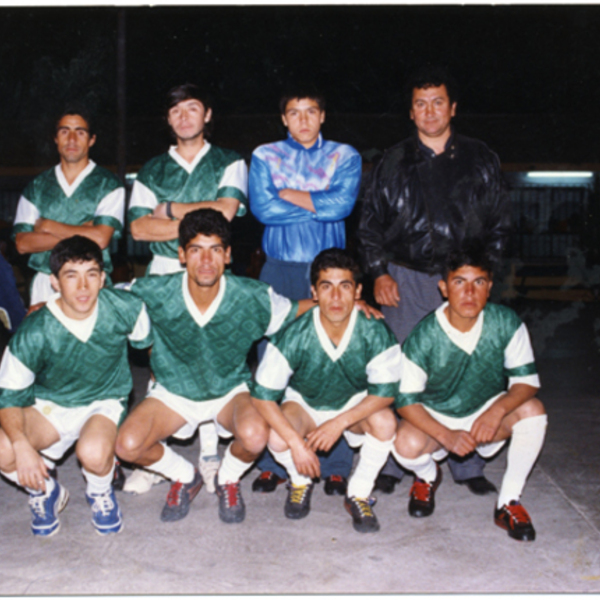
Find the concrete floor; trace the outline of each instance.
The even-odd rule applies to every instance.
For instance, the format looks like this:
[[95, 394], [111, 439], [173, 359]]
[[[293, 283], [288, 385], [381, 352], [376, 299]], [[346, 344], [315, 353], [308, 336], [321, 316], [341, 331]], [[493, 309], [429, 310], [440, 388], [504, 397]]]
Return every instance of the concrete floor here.
[[[546, 443], [522, 499], [531, 515], [538, 533], [535, 543], [517, 543], [492, 523], [494, 498], [473, 496], [465, 487], [453, 485], [447, 466], [443, 464], [444, 480], [437, 493], [435, 515], [421, 520], [408, 517], [407, 498], [411, 478], [406, 478], [392, 495], [380, 495], [375, 509], [383, 529], [373, 536], [355, 533], [340, 498], [325, 496], [320, 484], [314, 493], [311, 513], [304, 521], [292, 522], [283, 517], [284, 487], [269, 495], [251, 493], [250, 487], [257, 470], [245, 477], [242, 487], [247, 507], [247, 521], [238, 525], [225, 525], [217, 517], [217, 498], [202, 489], [185, 520], [169, 525], [157, 519], [169, 488], [162, 483], [143, 496], [118, 495], [126, 523], [121, 534], [102, 538], [94, 532], [84, 494], [84, 483], [73, 454], [59, 468], [59, 480], [71, 491], [71, 501], [61, 516], [61, 531], [46, 541], [30, 535], [27, 496], [4, 482], [0, 482], [0, 595], [109, 594], [184, 594], [431, 593], [600, 592], [600, 446], [597, 439], [600, 432], [600, 304], [526, 301], [515, 307], [530, 326], [544, 388], [540, 394], [550, 416]], [[506, 462], [505, 451], [486, 467], [487, 476], [499, 487]], [[191, 444], [177, 446], [178, 451], [195, 461], [199, 447], [196, 440]], [[141, 390], [144, 371], [136, 367], [137, 391]]]

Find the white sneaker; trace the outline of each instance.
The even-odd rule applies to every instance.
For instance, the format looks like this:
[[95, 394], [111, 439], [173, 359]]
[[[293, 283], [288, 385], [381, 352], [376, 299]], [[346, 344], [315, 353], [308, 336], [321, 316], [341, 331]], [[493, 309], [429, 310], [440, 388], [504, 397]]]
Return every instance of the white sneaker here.
[[166, 479], [160, 475], [145, 470], [141, 468], [135, 468], [127, 478], [123, 487], [123, 491], [127, 493], [140, 494], [147, 493], [152, 487], [152, 486], [166, 481]]
[[203, 478], [206, 489], [209, 493], [214, 494], [216, 490], [215, 487], [215, 474], [217, 473], [221, 463], [220, 457], [217, 455], [212, 455], [210, 456], [201, 456], [199, 460], [199, 470]]

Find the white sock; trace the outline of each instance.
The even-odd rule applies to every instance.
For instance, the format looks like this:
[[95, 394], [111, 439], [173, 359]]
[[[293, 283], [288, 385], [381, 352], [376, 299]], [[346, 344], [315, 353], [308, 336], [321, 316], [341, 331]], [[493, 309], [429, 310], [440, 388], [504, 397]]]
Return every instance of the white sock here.
[[41, 456], [48, 470], [51, 470], [56, 468], [56, 463], [51, 459], [43, 455], [42, 454]]
[[112, 485], [114, 470], [114, 463], [110, 472], [104, 476], [98, 476], [91, 473], [82, 467], [82, 472], [87, 482], [87, 486], [86, 491], [87, 495], [96, 494], [104, 494], [110, 491]]
[[275, 460], [285, 468], [292, 484], [298, 486], [302, 486], [310, 484], [312, 481], [311, 477], [299, 474], [293, 460], [291, 450], [289, 449], [283, 452], [276, 452], [269, 448]]
[[359, 460], [357, 466], [348, 483], [347, 493], [347, 497], [368, 498], [372, 491], [377, 475], [385, 463], [388, 457], [394, 442], [395, 436], [391, 439], [386, 441], [382, 441], [365, 432], [365, 438], [360, 451]]
[[497, 502], [497, 509], [513, 500], [519, 500], [527, 478], [542, 448], [547, 424], [547, 414], [522, 419], [513, 426], [511, 439], [507, 455], [507, 467], [502, 482], [501, 488]]
[[188, 461], [173, 451], [170, 447], [165, 444], [161, 444], [164, 449], [164, 453], [160, 460], [146, 467], [148, 470], [155, 471], [160, 474], [173, 481], [179, 481], [184, 484], [191, 483], [194, 477], [194, 466]]
[[409, 459], [400, 455], [394, 447], [392, 449], [392, 454], [402, 467], [413, 472], [418, 478], [423, 480], [428, 483], [432, 483], [435, 481], [437, 474], [437, 465], [431, 454], [424, 454], [414, 459]]
[[200, 457], [201, 458], [218, 455], [218, 444], [219, 438], [217, 434], [216, 425], [212, 422], [206, 422], [199, 426]]
[[231, 444], [229, 444], [225, 452], [218, 474], [218, 484], [223, 485], [226, 483], [235, 483], [239, 481], [244, 473], [253, 465], [254, 461], [247, 463], [234, 456], [231, 451]]
[[[24, 489], [30, 494], [40, 494], [39, 490], [34, 489], [23, 486], [19, 481], [17, 472], [16, 470], [11, 472], [0, 471], [0, 472], [5, 478], [14, 483], [23, 489]], [[45, 478], [46, 490], [46, 494], [51, 493], [55, 486], [57, 482], [51, 477]]]

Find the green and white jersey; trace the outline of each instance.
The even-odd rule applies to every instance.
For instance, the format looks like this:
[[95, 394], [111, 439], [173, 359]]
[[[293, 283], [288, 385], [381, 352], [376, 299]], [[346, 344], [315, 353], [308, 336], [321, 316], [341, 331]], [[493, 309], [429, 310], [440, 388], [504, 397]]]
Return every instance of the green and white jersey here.
[[[19, 232], [32, 232], [38, 218], [48, 219], [69, 225], [79, 226], [91, 220], [94, 225], [107, 225], [114, 228], [113, 238], [118, 239], [122, 233], [125, 204], [125, 190], [116, 176], [109, 171], [97, 165], [91, 159], [87, 166], [70, 186], [59, 164], [54, 168], [44, 172], [28, 184], [19, 200], [12, 234], [14, 238]], [[34, 270], [50, 274], [49, 261], [50, 251], [31, 254], [28, 265]], [[104, 267], [107, 274], [112, 271], [109, 248], [105, 248], [103, 252]]]
[[514, 311], [501, 305], [488, 304], [480, 314], [473, 328], [467, 332], [460, 332], [450, 324], [444, 312], [447, 301], [433, 313], [424, 318], [411, 333], [403, 345], [400, 393], [395, 404], [397, 408], [419, 403], [445, 415], [458, 418], [467, 416], [475, 412], [491, 398], [517, 383], [523, 383], [536, 387], [540, 385], [528, 331]]
[[281, 401], [288, 386], [301, 395], [309, 406], [317, 410], [339, 410], [356, 394], [362, 392], [381, 397], [396, 397], [399, 383], [400, 363], [400, 347], [392, 332], [384, 322], [367, 318], [355, 308], [351, 314], [351, 319], [339, 345], [335, 348], [321, 323], [319, 307], [314, 307], [272, 338], [262, 359], [251, 387], [252, 396], [264, 400]]
[[0, 408], [31, 406], [36, 399], [47, 400], [68, 408], [88, 405], [97, 400], [126, 398], [133, 387], [127, 352], [127, 339], [134, 346], [140, 348], [147, 347], [151, 342], [150, 322], [142, 301], [128, 292], [105, 287], [100, 292], [94, 312], [85, 320], [75, 320], [66, 316], [55, 302], [60, 295], [55, 294], [44, 307], [25, 319], [10, 340], [0, 365]]
[[[178, 203], [195, 203], [205, 201], [215, 201], [221, 198], [231, 197], [240, 201], [237, 216], [242, 216], [246, 213], [248, 180], [247, 166], [241, 156], [234, 151], [220, 148], [206, 142], [202, 148], [191, 163], [186, 162], [176, 150], [176, 146], [171, 146], [168, 152], [152, 159], [142, 167], [134, 183], [128, 211], [128, 217], [130, 222], [152, 213], [158, 204], [170, 201]], [[153, 254], [177, 259], [178, 239], [168, 241], [151, 243], [150, 248]]]
[[265, 335], [270, 336], [296, 317], [298, 303], [277, 294], [263, 282], [227, 274], [220, 278], [218, 295], [204, 314], [199, 311], [189, 293], [187, 271], [155, 277], [145, 277], [134, 281], [130, 290], [145, 301], [152, 324], [154, 341], [151, 357], [151, 367], [157, 381], [169, 391], [193, 401], [205, 401], [223, 397], [237, 385], [249, 381], [251, 376], [246, 360], [252, 344]]

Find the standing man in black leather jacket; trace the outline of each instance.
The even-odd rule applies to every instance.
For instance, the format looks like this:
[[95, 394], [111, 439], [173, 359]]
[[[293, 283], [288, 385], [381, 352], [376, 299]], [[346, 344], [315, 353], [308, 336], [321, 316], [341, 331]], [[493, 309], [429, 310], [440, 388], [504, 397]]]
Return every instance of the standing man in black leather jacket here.
[[[388, 323], [401, 344], [415, 325], [443, 302], [437, 287], [444, 257], [466, 239], [473, 238], [483, 241], [492, 257], [499, 259], [509, 230], [510, 208], [508, 195], [501, 175], [499, 159], [483, 142], [457, 134], [451, 124], [457, 105], [457, 87], [455, 81], [443, 68], [430, 67], [415, 74], [406, 87], [411, 117], [417, 127], [414, 135], [387, 150], [375, 169], [364, 199], [358, 233], [365, 268], [373, 277], [375, 299], [380, 305]], [[448, 459], [455, 482], [466, 484], [473, 493], [482, 495], [496, 491], [496, 487], [483, 476], [484, 461], [476, 454], [462, 461]], [[403, 472], [390, 459], [378, 479], [377, 488], [390, 494]]]

